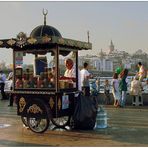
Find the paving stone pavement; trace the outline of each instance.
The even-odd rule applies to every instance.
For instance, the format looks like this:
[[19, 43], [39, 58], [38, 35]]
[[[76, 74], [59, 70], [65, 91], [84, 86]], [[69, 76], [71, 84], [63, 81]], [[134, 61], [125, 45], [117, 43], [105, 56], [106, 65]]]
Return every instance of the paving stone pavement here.
[[52, 128], [48, 130], [42, 134], [37, 134], [23, 127], [22, 122], [20, 118], [16, 113], [16, 104], [12, 107], [8, 107], [8, 101], [0, 100], [0, 146], [4, 147], [15, 146], [26, 147], [24, 146], [37, 147], [48, 147], [52, 146], [57, 147], [61, 146], [62, 147], [69, 147], [73, 146], [78, 147], [99, 147], [119, 146], [117, 147], [124, 146], [130, 146], [134, 147], [138, 146], [142, 147], [144, 146], [148, 147], [148, 106], [136, 107], [129, 106], [124, 108], [115, 108], [111, 105], [103, 107], [107, 110], [108, 118], [108, 126], [106, 129], [102, 129], [89, 131], [77, 131], [66, 129], [62, 129]]

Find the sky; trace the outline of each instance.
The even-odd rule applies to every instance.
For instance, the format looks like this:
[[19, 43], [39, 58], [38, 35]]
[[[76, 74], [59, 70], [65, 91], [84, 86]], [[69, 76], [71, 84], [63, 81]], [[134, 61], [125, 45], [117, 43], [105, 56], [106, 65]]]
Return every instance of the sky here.
[[[87, 32], [89, 29], [90, 35], [90, 41], [92, 44], [93, 49], [87, 52], [87, 54], [95, 55], [99, 53], [101, 49], [104, 51], [108, 51], [111, 39], [116, 49], [123, 50], [129, 53], [132, 53], [139, 49], [141, 49], [148, 53], [148, 1], [130, 1], [92, 1], [55, 1], [23, 1], [25, 2], [19, 1], [14, 2], [12, 1], [0, 1], [0, 39], [5, 39], [12, 38], [16, 37], [19, 32], [23, 31], [29, 36], [31, 32], [35, 27], [43, 24], [43, 16], [42, 12], [43, 8], [48, 10], [47, 20], [47, 24], [56, 28], [61, 34], [64, 38], [68, 38], [83, 41], [87, 41]], [[0, 49], [0, 60], [6, 61], [8, 63], [12, 62], [12, 49]], [[86, 50], [82, 52], [80, 52], [80, 56], [86, 54]]]

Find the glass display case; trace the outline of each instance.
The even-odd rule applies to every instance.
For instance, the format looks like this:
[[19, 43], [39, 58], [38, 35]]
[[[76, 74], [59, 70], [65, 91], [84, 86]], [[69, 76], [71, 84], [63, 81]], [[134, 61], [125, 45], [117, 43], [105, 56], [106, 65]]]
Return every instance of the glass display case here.
[[33, 53], [35, 52], [25, 51], [15, 51], [14, 54], [14, 67], [15, 67], [14, 71], [15, 75], [14, 80], [14, 88], [17, 89], [25, 89], [29, 90], [35, 89], [33, 90], [39, 89], [43, 89], [53, 90], [58, 89], [56, 90], [65, 89], [76, 89], [78, 84], [77, 83], [78, 81], [76, 76], [77, 72], [76, 67], [77, 69], [76, 59], [77, 51], [73, 52], [73, 51], [69, 52], [65, 55], [62, 55], [62, 51], [59, 50], [59, 54], [57, 54], [57, 50], [55, 49], [51, 49], [46, 51], [46, 53], [42, 54], [39, 52]]

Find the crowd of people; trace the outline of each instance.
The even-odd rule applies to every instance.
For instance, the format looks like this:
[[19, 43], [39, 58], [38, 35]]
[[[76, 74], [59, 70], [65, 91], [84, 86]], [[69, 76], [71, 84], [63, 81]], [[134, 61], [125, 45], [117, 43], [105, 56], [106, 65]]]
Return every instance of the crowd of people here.
[[[125, 107], [126, 103], [127, 95], [127, 89], [128, 91], [129, 93], [133, 98], [134, 99], [140, 97], [142, 97], [142, 91], [144, 90], [148, 90], [148, 73], [146, 69], [144, 67], [140, 61], [137, 65], [137, 66], [139, 69], [139, 70], [134, 77], [133, 75], [131, 82], [129, 82], [128, 75], [129, 74], [128, 69], [124, 69], [123, 67], [118, 67], [113, 75], [111, 84], [107, 78], [104, 82], [104, 97], [103, 101], [100, 102], [103, 104], [112, 104], [116, 107]], [[98, 78], [95, 83], [90, 83], [90, 84], [92, 95], [96, 95], [96, 97], [99, 93], [99, 90], [97, 90]], [[113, 104], [111, 98], [111, 93], [112, 93], [114, 101]], [[128, 89], [130, 88], [130, 90], [128, 90]], [[98, 99], [100, 99], [99, 97]], [[130, 87], [129, 86], [130, 84]]]
[[[114, 106], [117, 107], [125, 107], [127, 96], [128, 82], [129, 80], [127, 79], [128, 73], [128, 69], [122, 69], [122, 71], [117, 71], [113, 74], [113, 78], [111, 83], [112, 87], [112, 92], [114, 100]], [[137, 65], [139, 69], [139, 70], [136, 74], [132, 79], [130, 83], [130, 87], [129, 94], [134, 98], [139, 97], [137, 98], [141, 97], [143, 88], [144, 88], [148, 87], [148, 73], [146, 69], [144, 67], [140, 61]], [[108, 86], [108, 81], [106, 85], [106, 82], [107, 80], [105, 82], [104, 89], [104, 93], [108, 101], [110, 100], [110, 96], [109, 93], [106, 92], [106, 86], [107, 84]], [[144, 80], [144, 79], [146, 79], [145, 83]], [[108, 87], [108, 91], [110, 90]]]
[[[127, 79], [128, 75], [128, 69], [121, 67], [120, 68], [118, 67], [113, 75], [112, 81], [111, 84], [110, 84], [108, 79], [105, 80], [104, 85], [104, 99], [103, 103], [106, 104], [112, 104], [112, 102], [110, 94], [111, 93], [113, 94], [114, 102], [114, 106], [117, 107], [125, 107], [126, 103], [127, 93], [128, 86], [128, 82], [129, 80]], [[79, 86], [80, 87], [82, 91], [85, 96], [89, 96], [92, 95], [97, 96], [99, 93], [100, 88], [99, 79], [98, 80], [97, 78], [95, 83], [92, 83], [88, 80], [93, 77], [92, 74], [89, 73], [88, 67], [89, 67], [88, 63], [85, 62], [82, 69], [79, 72], [78, 70], [79, 75], [78, 75], [80, 83]], [[139, 69], [139, 70], [133, 78], [133, 79], [131, 82], [131, 86], [130, 95], [134, 96], [132, 97], [139, 96], [140, 96], [142, 91], [143, 87], [142, 83], [144, 78], [146, 78], [146, 71], [144, 67], [140, 61], [137, 65]], [[146, 85], [147, 87], [148, 82], [148, 78], [147, 77]], [[113, 91], [110, 91], [111, 90]]]

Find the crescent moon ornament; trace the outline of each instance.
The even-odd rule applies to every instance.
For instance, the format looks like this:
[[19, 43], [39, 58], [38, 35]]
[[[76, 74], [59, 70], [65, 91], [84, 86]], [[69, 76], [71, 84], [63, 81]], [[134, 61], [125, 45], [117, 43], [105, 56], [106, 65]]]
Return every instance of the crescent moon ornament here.
[[48, 10], [46, 9], [44, 10], [43, 8], [43, 12], [42, 10], [44, 17], [44, 25], [46, 25], [46, 15], [48, 14]]
[[48, 10], [46, 9], [44, 10], [43, 8], [43, 14], [45, 17], [48, 13]]

